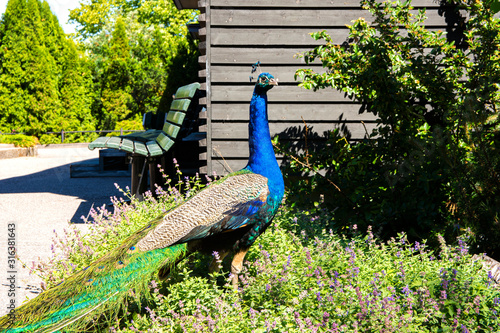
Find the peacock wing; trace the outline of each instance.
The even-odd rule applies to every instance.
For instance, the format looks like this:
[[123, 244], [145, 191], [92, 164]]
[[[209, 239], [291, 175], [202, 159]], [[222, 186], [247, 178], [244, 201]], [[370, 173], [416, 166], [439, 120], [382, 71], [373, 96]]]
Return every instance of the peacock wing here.
[[264, 205], [269, 194], [268, 181], [266, 177], [247, 171], [243, 171], [229, 176], [205, 189], [189, 200], [166, 215], [161, 223], [148, 232], [146, 236], [137, 243], [137, 248], [141, 251], [148, 251], [153, 249], [164, 248], [176, 243], [184, 242], [190, 240], [203, 238], [212, 234], [242, 227], [248, 224]]

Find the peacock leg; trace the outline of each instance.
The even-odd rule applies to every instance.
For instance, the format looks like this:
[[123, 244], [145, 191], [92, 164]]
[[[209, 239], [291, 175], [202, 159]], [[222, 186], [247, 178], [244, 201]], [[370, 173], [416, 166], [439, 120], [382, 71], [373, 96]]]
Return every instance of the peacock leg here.
[[231, 265], [232, 281], [233, 286], [236, 290], [237, 287], [238, 281], [238, 275], [241, 271], [243, 266], [243, 261], [245, 256], [249, 249], [250, 248], [245, 248], [247, 249], [241, 249], [235, 254]]

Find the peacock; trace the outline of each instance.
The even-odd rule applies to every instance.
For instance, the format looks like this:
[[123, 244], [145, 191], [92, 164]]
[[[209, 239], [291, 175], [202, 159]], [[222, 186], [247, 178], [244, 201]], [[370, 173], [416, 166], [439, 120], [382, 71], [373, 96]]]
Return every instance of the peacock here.
[[[277, 80], [269, 73], [262, 73], [258, 76], [250, 104], [249, 139], [249, 159], [246, 167], [220, 179], [174, 209], [154, 220], [125, 240], [123, 244], [84, 269], [20, 307], [10, 314], [0, 318], [0, 332], [56, 332], [88, 315], [104, 314], [117, 309], [132, 289], [139, 293], [147, 289], [147, 284], [156, 272], [163, 279], [175, 264], [193, 252], [212, 253], [217, 250], [221, 259], [233, 251], [234, 255], [231, 263], [232, 283], [236, 287], [245, 255], [258, 236], [263, 233], [270, 224], [280, 205], [284, 194], [284, 181], [271, 143], [267, 111], [267, 91], [277, 84]], [[213, 260], [209, 270], [217, 270], [218, 264]]]

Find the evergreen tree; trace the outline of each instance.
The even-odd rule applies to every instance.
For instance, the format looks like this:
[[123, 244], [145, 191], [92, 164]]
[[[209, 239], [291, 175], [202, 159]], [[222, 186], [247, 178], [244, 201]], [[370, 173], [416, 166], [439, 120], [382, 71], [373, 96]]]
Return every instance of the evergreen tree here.
[[[47, 3], [39, 0], [10, 0], [0, 23], [0, 131], [8, 132], [16, 131], [38, 136], [42, 142], [58, 142], [58, 137], [43, 134], [48, 131], [94, 129], [94, 121], [90, 116], [90, 101], [88, 97], [78, 99], [76, 107], [68, 109], [68, 99], [73, 99], [73, 90], [68, 87], [72, 82], [82, 88], [90, 88], [90, 75], [83, 79], [78, 77], [84, 74], [81, 61], [70, 61], [79, 58], [77, 50], [67, 38]], [[82, 97], [81, 89], [76, 95]], [[87, 89], [82, 95], [88, 95]]]
[[27, 113], [24, 106], [25, 94], [22, 86], [24, 73], [25, 70], [23, 65], [28, 61], [28, 46], [22, 35], [24, 31], [24, 22], [20, 22], [18, 18], [24, 18], [27, 7], [26, 1], [20, 0], [10, 0], [8, 3], [0, 25], [0, 60], [1, 64], [0, 71], [0, 131], [7, 132], [13, 131], [20, 132], [26, 130], [24, 125], [27, 121]]
[[[60, 83], [61, 101], [65, 116], [62, 123], [64, 129], [74, 129], [80, 131], [93, 131], [96, 129], [95, 125], [97, 121], [92, 114], [91, 109], [94, 97], [91, 64], [87, 58], [79, 51], [72, 39], [65, 40], [65, 50], [62, 63], [61, 63], [63, 71]], [[97, 134], [68, 134], [67, 137], [70, 142], [88, 142], [97, 137]]]
[[[103, 78], [101, 78], [102, 94], [101, 98], [102, 106], [102, 128], [120, 128], [125, 120], [130, 120], [131, 115], [133, 117], [130, 107], [133, 102], [131, 94], [130, 77], [130, 65], [131, 59], [129, 41], [127, 36], [125, 23], [121, 17], [116, 20], [112, 36], [109, 56], [104, 68]], [[140, 122], [136, 125], [140, 126]]]
[[43, 34], [39, 6], [37, 0], [11, 0], [8, 4], [2, 22], [0, 32], [1, 40], [0, 57], [2, 64], [0, 78], [0, 110], [2, 129], [14, 126], [14, 130], [40, 134], [47, 129], [42, 118], [43, 114], [42, 110], [46, 110], [48, 116], [52, 116], [58, 105], [53, 102], [57, 97], [53, 78], [54, 60], [48, 52], [42, 40]]

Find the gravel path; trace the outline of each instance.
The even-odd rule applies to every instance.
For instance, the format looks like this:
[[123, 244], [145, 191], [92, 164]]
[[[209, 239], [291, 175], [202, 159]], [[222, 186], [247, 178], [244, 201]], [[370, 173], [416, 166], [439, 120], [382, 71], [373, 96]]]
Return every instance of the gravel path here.
[[[0, 315], [7, 313], [9, 304], [14, 300], [17, 307], [27, 298], [32, 298], [38, 294], [29, 289], [30, 285], [39, 286], [39, 280], [36, 276], [30, 275], [28, 269], [23, 269], [18, 261], [12, 270], [8, 256], [9, 227], [15, 242], [18, 255], [24, 263], [30, 264], [39, 258], [48, 258], [51, 254], [51, 241], [54, 230], [61, 232], [71, 223], [79, 224], [79, 227], [85, 228], [81, 223], [81, 215], [86, 216], [92, 206], [96, 207], [110, 203], [109, 197], [122, 194], [115, 187], [115, 183], [124, 188], [130, 184], [130, 178], [120, 177], [70, 178], [69, 166], [73, 163], [98, 157], [98, 150], [91, 151], [84, 145], [54, 145], [55, 147], [38, 148], [38, 157], [23, 157], [0, 160]], [[13, 281], [16, 289], [10, 288]]]

